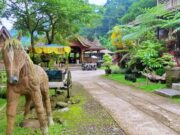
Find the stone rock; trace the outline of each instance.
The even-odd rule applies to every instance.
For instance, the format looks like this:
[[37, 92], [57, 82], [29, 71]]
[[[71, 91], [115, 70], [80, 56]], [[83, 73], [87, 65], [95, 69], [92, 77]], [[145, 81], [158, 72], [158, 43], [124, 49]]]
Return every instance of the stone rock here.
[[57, 111], [62, 112], [68, 112], [69, 110], [69, 108], [67, 106], [66, 108], [60, 109]]
[[21, 124], [20, 122], [20, 127], [29, 128], [36, 128], [34, 129], [40, 128], [40, 126], [39, 121], [34, 119], [35, 120], [29, 119], [28, 120], [24, 120]]
[[63, 92], [58, 90], [56, 94], [59, 95], [63, 95], [65, 93]]
[[80, 103], [80, 99], [76, 99], [71, 101], [72, 104], [76, 104]]
[[163, 89], [159, 90], [156, 90], [155, 93], [163, 96], [170, 97], [180, 97], [180, 91], [172, 89]]
[[62, 102], [57, 102], [56, 104], [56, 108], [63, 108], [68, 107], [68, 103]]
[[71, 104], [72, 102], [70, 100], [66, 103]]
[[54, 117], [53, 119], [55, 123], [62, 124], [64, 123], [64, 120], [63, 119], [58, 117]]

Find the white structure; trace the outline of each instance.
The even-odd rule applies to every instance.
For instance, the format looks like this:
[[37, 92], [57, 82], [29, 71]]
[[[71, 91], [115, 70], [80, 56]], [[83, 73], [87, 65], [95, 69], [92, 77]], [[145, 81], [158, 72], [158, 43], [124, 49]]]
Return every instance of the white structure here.
[[162, 4], [164, 4], [167, 9], [172, 9], [178, 7], [180, 7], [180, 0], [157, 0], [157, 5]]

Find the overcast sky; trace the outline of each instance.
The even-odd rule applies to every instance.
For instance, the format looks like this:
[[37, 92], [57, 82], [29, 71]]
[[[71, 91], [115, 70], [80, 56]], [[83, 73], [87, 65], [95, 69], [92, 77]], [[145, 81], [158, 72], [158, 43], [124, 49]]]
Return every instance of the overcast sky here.
[[[13, 25], [13, 23], [9, 21], [4, 18], [0, 20], [2, 21], [2, 23], [8, 30], [12, 29]], [[107, 0], [89, 0], [89, 2], [90, 4], [103, 5], [105, 4]]]
[[105, 4], [107, 0], [89, 0], [89, 3], [99, 5], [104, 5]]

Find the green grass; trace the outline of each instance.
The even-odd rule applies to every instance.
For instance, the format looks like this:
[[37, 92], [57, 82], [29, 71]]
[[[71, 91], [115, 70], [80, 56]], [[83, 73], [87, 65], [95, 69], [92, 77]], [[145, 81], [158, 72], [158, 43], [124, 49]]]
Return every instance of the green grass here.
[[110, 75], [103, 75], [103, 79], [104, 78], [116, 81], [122, 84], [123, 84], [135, 87], [136, 88], [149, 92], [151, 92], [155, 90], [165, 88], [166, 86], [165, 84], [157, 83], [153, 83], [149, 81], [146, 80], [146, 78], [138, 78], [136, 82], [134, 83], [130, 81], [125, 80], [124, 78], [124, 74], [112, 74]]
[[[51, 135], [68, 134], [69, 130], [74, 131], [81, 125], [81, 123], [85, 117], [84, 115], [85, 115], [83, 107], [86, 102], [86, 98], [82, 95], [77, 95], [71, 98], [73, 99], [71, 100], [80, 99], [81, 102], [78, 104], [70, 105], [69, 107], [69, 111], [67, 112], [61, 112], [57, 110], [53, 111], [53, 118], [55, 122], [55, 125], [50, 127], [49, 128], [49, 132]], [[17, 114], [14, 129], [14, 135], [41, 135], [41, 133], [39, 129], [22, 128], [18, 125], [23, 121], [23, 109], [25, 101], [25, 97], [21, 97], [19, 101], [19, 105], [17, 110]], [[6, 127], [7, 126], [5, 114], [5, 109], [0, 112], [0, 113], [0, 135], [5, 133]], [[1, 100], [0, 98], [0, 105], [2, 105], [4, 104], [6, 100]], [[50, 91], [50, 95], [54, 95], [54, 90]], [[30, 116], [34, 117], [32, 113]]]
[[6, 101], [5, 99], [0, 98], [0, 108], [5, 105]]

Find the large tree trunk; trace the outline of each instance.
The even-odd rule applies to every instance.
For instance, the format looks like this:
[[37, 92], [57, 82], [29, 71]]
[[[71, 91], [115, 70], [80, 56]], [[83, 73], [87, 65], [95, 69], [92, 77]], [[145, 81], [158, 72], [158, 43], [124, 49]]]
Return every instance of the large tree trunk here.
[[51, 23], [49, 27], [52, 28], [48, 30], [50, 31], [46, 31], [46, 36], [48, 43], [48, 44], [52, 44], [54, 42], [54, 38], [56, 33], [55, 32], [55, 28], [56, 22], [53, 22], [52, 18], [50, 16], [51, 22]]
[[55, 33], [55, 27], [56, 26], [52, 25], [51, 38], [51, 43], [55, 42], [54, 41]]
[[31, 40], [32, 53], [33, 55], [32, 59], [34, 60], [34, 56], [35, 52], [34, 47], [34, 32], [30, 32]]
[[48, 43], [48, 44], [52, 44], [54, 41], [55, 33], [53, 28], [51, 32], [46, 32], [46, 36]]
[[46, 31], [46, 33], [47, 43], [50, 44], [52, 43], [52, 41], [50, 37], [49, 31]]

